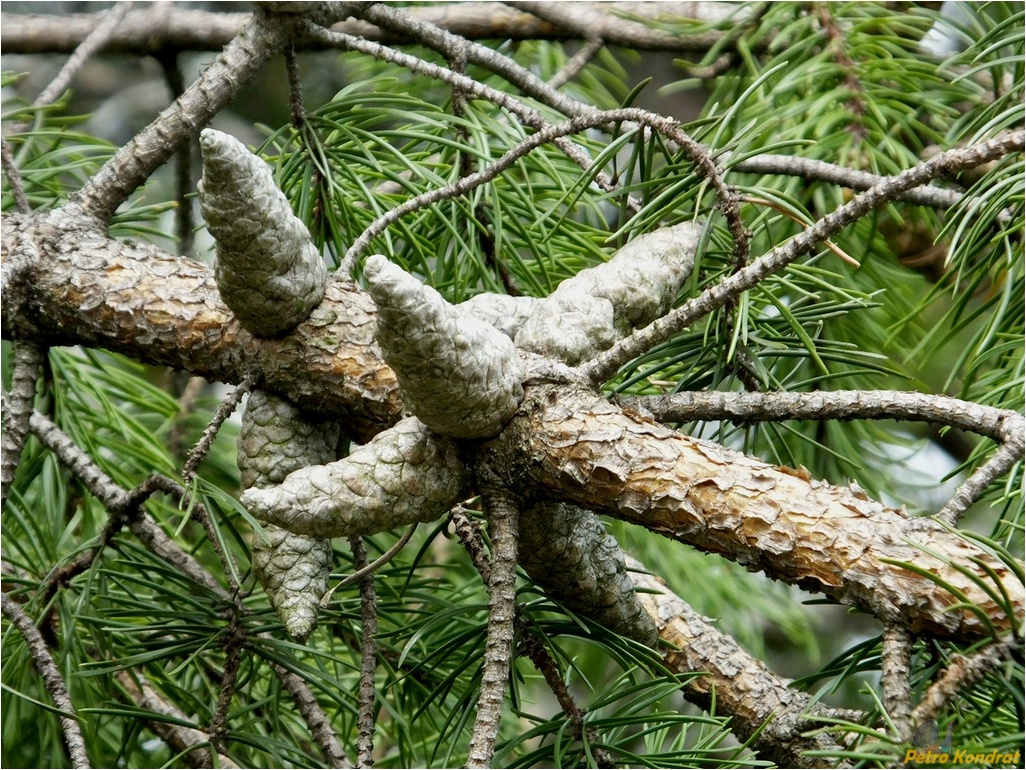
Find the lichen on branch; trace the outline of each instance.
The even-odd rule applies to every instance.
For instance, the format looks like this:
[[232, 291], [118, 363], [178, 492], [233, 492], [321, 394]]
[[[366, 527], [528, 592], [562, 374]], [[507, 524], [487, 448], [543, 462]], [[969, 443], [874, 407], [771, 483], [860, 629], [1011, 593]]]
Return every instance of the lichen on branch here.
[[294, 215], [286, 198], [274, 183], [270, 168], [234, 138], [212, 129], [201, 132], [200, 143], [203, 160], [203, 177], [198, 186], [202, 212], [216, 242], [217, 258], [215, 274], [221, 297], [247, 330], [259, 336], [272, 337], [287, 333], [305, 320], [324, 296], [328, 270], [305, 225]]

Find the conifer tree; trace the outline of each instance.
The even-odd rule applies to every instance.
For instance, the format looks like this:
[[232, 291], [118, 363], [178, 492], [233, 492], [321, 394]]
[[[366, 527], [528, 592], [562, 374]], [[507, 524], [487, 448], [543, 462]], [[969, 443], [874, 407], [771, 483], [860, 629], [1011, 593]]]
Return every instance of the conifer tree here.
[[[903, 763], [1021, 764], [1023, 743], [1024, 12], [1018, 3], [433, 3], [265, 2], [218, 11], [122, 2], [86, 15], [3, 14], [4, 89], [3, 128], [2, 765], [33, 767], [627, 767], [888, 767]], [[164, 109], [120, 147], [102, 140], [68, 106], [87, 62], [112, 54], [158, 60], [170, 91]], [[280, 126], [226, 121], [254, 77], [279, 79]], [[26, 96], [25, 56], [71, 54], [46, 89]], [[630, 78], [654, 53], [676, 56], [674, 81], [660, 90]], [[702, 101], [701, 116], [681, 122], [670, 105], [676, 91]], [[330, 67], [344, 87], [315, 99], [316, 67]], [[186, 62], [198, 51], [206, 62], [190, 83]]]

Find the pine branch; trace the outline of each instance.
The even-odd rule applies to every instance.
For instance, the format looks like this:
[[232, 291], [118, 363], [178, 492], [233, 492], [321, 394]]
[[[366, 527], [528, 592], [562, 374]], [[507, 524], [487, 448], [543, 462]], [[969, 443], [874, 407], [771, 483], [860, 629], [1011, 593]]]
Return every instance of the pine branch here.
[[[158, 4], [130, 12], [102, 50], [112, 53], [130, 53], [143, 56], [169, 51], [219, 51], [240, 33], [253, 18], [247, 13], [221, 13], [178, 7], [164, 7]], [[576, 33], [567, 28], [542, 21], [530, 12], [517, 11], [503, 4], [491, 2], [441, 3], [409, 8], [410, 15], [417, 20], [433, 24], [467, 39], [556, 40], [597, 37], [597, 30]], [[7, 54], [71, 53], [98, 24], [97, 14], [62, 14], [58, 16], [5, 13], [0, 16], [0, 45]], [[649, 51], [657, 44], [671, 52], [702, 52], [719, 41], [723, 34], [714, 32], [699, 36], [647, 35]], [[406, 42], [406, 38], [356, 20], [336, 23], [335, 30], [386, 43]], [[643, 17], [657, 14], [702, 19], [703, 4], [684, 3], [661, 3], [655, 7], [636, 6], [637, 13]], [[324, 46], [311, 39], [296, 40], [297, 50], [321, 50]], [[631, 32], [645, 43], [640, 23]], [[596, 23], [605, 23], [600, 14], [589, 17]]]
[[792, 239], [658, 320], [627, 338], [582, 367], [582, 373], [595, 384], [607, 380], [632, 359], [687, 328], [697, 321], [812, 251], [817, 245], [880, 206], [908, 190], [922, 185], [935, 178], [978, 166], [1015, 152], [1022, 152], [1026, 143], [1026, 132], [1018, 131], [969, 147], [947, 151], [897, 175], [859, 195]]
[[547, 81], [547, 85], [553, 89], [558, 89], [578, 76], [605, 46], [605, 42], [597, 37], [585, 41], [581, 47], [564, 65], [556, 74]]
[[1000, 447], [995, 454], [973, 472], [954, 493], [951, 498], [936, 515], [937, 519], [953, 526], [957, 524], [969, 507], [981, 497], [995, 480], [1006, 474], [1023, 458], [1024, 448], [1021, 435], [1018, 442], [1010, 441]]
[[[15, 215], [5, 218], [4, 239], [5, 267], [27, 253], [24, 278], [15, 286], [4, 286], [3, 337], [28, 336], [61, 345], [84, 344], [126, 354], [135, 360], [182, 369], [209, 379], [239, 383], [252, 376], [266, 388], [316, 412], [344, 416], [354, 438], [365, 441], [398, 419], [400, 401], [393, 372], [382, 362], [373, 339], [375, 309], [369, 297], [352, 285], [336, 280], [327, 286], [325, 299], [308, 320], [282, 339], [261, 339], [244, 330], [220, 298], [211, 267], [132, 242], [114, 240], [77, 227], [58, 213], [23, 227]], [[37, 238], [46, 258], [35, 259]], [[337, 339], [337, 344], [325, 347], [324, 338]]]
[[[377, 665], [377, 646], [376, 639], [378, 630], [377, 609], [377, 599], [373, 577], [368, 571], [359, 579], [361, 600], [361, 616], [363, 635], [358, 703], [357, 727], [358, 731], [357, 748], [357, 767], [364, 768], [372, 767], [374, 763], [374, 730], [376, 707], [375, 673]], [[361, 537], [352, 537], [349, 541], [354, 557], [354, 565], [359, 573], [368, 567], [365, 548]]]
[[[592, 752], [599, 767], [612, 768], [616, 765], [604, 749], [598, 747], [600, 740], [596, 731], [586, 725], [584, 718], [587, 712], [579, 707], [560, 674], [558, 666], [544, 645], [532, 633], [528, 622], [524, 620], [521, 605], [515, 607], [515, 633], [519, 643], [518, 653], [528, 656], [537, 670], [541, 673], [568, 720], [573, 734], [578, 739], [586, 734], [593, 745]], [[482, 536], [477, 525], [462, 506], [455, 506], [451, 512], [451, 520], [457, 536], [471, 558], [472, 562], [486, 584], [490, 583], [491, 567], [487, 559]], [[518, 558], [522, 563], [531, 557], [529, 547], [518, 547]], [[532, 524], [519, 527], [522, 538], [527, 535]]]
[[45, 349], [30, 341], [21, 341], [14, 349], [10, 390], [3, 394], [3, 414], [2, 455], [0, 459], [0, 506], [6, 502], [21, 456], [28, 433], [36, 392], [36, 385], [46, 354]]
[[[822, 761], [813, 753], [836, 754], [842, 749], [829, 735], [814, 730], [818, 718], [835, 718], [835, 712], [814, 703], [810, 695], [789, 686], [789, 680], [778, 677], [760, 660], [747, 653], [733, 638], [719, 630], [668, 589], [664, 581], [651, 575], [639, 561], [628, 556], [628, 567], [639, 590], [639, 597], [658, 627], [660, 637], [667, 645], [662, 658], [671, 671], [699, 675], [688, 679], [683, 686], [684, 697], [703, 708], [709, 708], [715, 703], [718, 712], [732, 715], [731, 730], [742, 741], [752, 740], [754, 749], [761, 758], [769, 759], [781, 767], [819, 767]], [[848, 713], [848, 719], [861, 719], [862, 715]]]
[[[215, 766], [211, 757], [211, 736], [198, 729], [182, 725], [192, 721], [189, 716], [164, 697], [142, 676], [122, 669], [114, 675], [135, 706], [153, 713], [162, 718], [148, 720], [149, 727], [191, 768], [211, 768]], [[218, 753], [217, 767], [238, 768], [237, 764], [224, 754]]]
[[227, 105], [246, 81], [272, 56], [279, 52], [285, 44], [290, 28], [286, 25], [258, 17], [248, 24], [244, 30], [228, 44], [222, 53], [179, 98], [111, 158], [72, 198], [72, 204], [88, 217], [105, 222], [110, 219], [117, 207], [183, 144]]
[[224, 751], [228, 730], [228, 713], [236, 693], [239, 670], [242, 660], [242, 653], [245, 643], [245, 634], [240, 622], [238, 604], [233, 611], [231, 619], [225, 629], [220, 641], [225, 653], [225, 660], [222, 672], [218, 698], [208, 730], [210, 744], [220, 752]]
[[[303, 28], [308, 35], [328, 45], [342, 49], [361, 52], [377, 59], [399, 65], [416, 74], [422, 74], [481, 98], [486, 99], [507, 110], [525, 124], [537, 130], [545, 129], [549, 124], [542, 115], [511, 95], [493, 88], [446, 68], [364, 39], [331, 31], [307, 22]], [[565, 155], [583, 169], [590, 170], [593, 161], [587, 152], [563, 136], [559, 136], [552, 141]], [[615, 191], [619, 187], [605, 173], [594, 174], [594, 183], [607, 192]], [[627, 205], [635, 211], [640, 207], [637, 201], [628, 196]]]
[[[815, 159], [792, 155], [758, 154], [732, 163], [728, 155], [720, 161], [731, 171], [751, 174], [796, 176], [812, 181], [821, 181], [861, 191], [866, 191], [887, 181], [888, 177]], [[964, 193], [949, 188], [922, 186], [902, 192], [895, 199], [943, 210], [955, 207], [964, 197]]]
[[[331, 721], [302, 677], [271, 660], [269, 665], [288, 693], [321, 750], [329, 767], [342, 769], [352, 767], [338, 738], [331, 726]], [[226, 601], [231, 601], [231, 597], [214, 577], [190, 554], [169, 537], [148, 514], [144, 513], [131, 521], [130, 528], [143, 545], [160, 558], [195, 582]], [[262, 631], [258, 636], [263, 639], [272, 639], [271, 634]]]
[[[502, 437], [512, 441], [507, 456], [529, 458], [526, 483], [559, 499], [644, 526], [668, 537], [729, 558], [778, 579], [826, 594], [839, 602], [863, 608], [884, 621], [907, 622], [913, 631], [974, 639], [990, 635], [990, 628], [1009, 629], [1016, 622], [976, 581], [986, 585], [998, 578], [1016, 614], [1026, 606], [1022, 584], [999, 560], [935, 521], [911, 518], [906, 512], [889, 508], [852, 489], [836, 487], [811, 479], [806, 471], [777, 467], [706, 441], [691, 438], [640, 417], [625, 413], [590, 391], [550, 385], [532, 388]], [[961, 592], [987, 615], [986, 622], [968, 610], [956, 612], [948, 607], [957, 600], [933, 582], [899, 565], [911, 561]]]
[[479, 467], [478, 482], [488, 516], [492, 549], [491, 570], [489, 584], [489, 616], [479, 698], [467, 764], [467, 768], [488, 768], [491, 764], [503, 709], [504, 695], [514, 656], [515, 580], [518, 545], [518, 505], [495, 472], [486, 467]]
[[[642, 21], [626, 18], [623, 13], [610, 12], [600, 3], [576, 3], [570, 6], [560, 2], [506, 2], [510, 6], [534, 15], [555, 26], [567, 30], [584, 39], [601, 39], [607, 44], [638, 50], [673, 50], [684, 52], [704, 52], [721, 39], [722, 33], [716, 31], [689, 35], [655, 29]], [[735, 24], [743, 21], [747, 11], [744, 7], [726, 3], [659, 3], [657, 13], [664, 19], [680, 18], [699, 19], [706, 22], [731, 20]], [[642, 5], [634, 4], [627, 10], [633, 15], [642, 9]], [[671, 49], [665, 46], [676, 46]]]
[[989, 673], [1007, 661], [1017, 659], [1021, 660], [1022, 650], [1022, 639], [1013, 637], [988, 645], [970, 657], [954, 653], [945, 669], [924, 694], [911, 715], [913, 724], [922, 724], [928, 720], [936, 719], [943, 709], [975, 684], [979, 682]]
[[60, 713], [59, 718], [66, 746], [73, 768], [90, 768], [85, 741], [78, 723], [78, 718], [63, 676], [48, 649], [45, 641], [35, 624], [18, 603], [5, 592], [0, 594], [0, 606], [3, 614], [18, 630], [25, 641], [34, 665], [43, 680], [46, 689]]
[[184, 481], [189, 482], [193, 479], [200, 464], [208, 453], [222, 425], [233, 413], [245, 395], [250, 391], [254, 384], [253, 378], [246, 378], [222, 400], [204, 431], [202, 436], [190, 453], [183, 467], [181, 475]]
[[31, 205], [26, 195], [23, 180], [14, 160], [11, 147], [5, 135], [0, 142], [0, 155], [4, 174], [10, 185], [13, 197], [18, 210], [21, 214], [27, 214], [31, 212]]
[[884, 707], [895, 728], [898, 740], [905, 743], [912, 735], [915, 724], [911, 719], [912, 704], [911, 685], [909, 677], [912, 653], [913, 637], [905, 627], [898, 624], [890, 624], [885, 628], [882, 640], [881, 661], [881, 683]]
[[[132, 6], [131, 0], [121, 0], [103, 14], [102, 19], [74, 50], [71, 56], [47, 87], [40, 93], [33, 103], [33, 107], [41, 107], [51, 105], [68, 89], [79, 70], [95, 53], [104, 47]], [[30, 123], [17, 123], [8, 130], [8, 135], [20, 133], [29, 128]]]
[[1022, 443], [1026, 434], [1026, 420], [1015, 411], [996, 408], [947, 396], [892, 390], [858, 391], [818, 391], [810, 393], [770, 392], [748, 393], [713, 391], [698, 391], [643, 397], [616, 396], [614, 401], [624, 408], [637, 410], [661, 422], [679, 423], [700, 420], [728, 420], [736, 422], [825, 419], [832, 420], [873, 419], [914, 420], [955, 427], [989, 437], [1001, 443]]

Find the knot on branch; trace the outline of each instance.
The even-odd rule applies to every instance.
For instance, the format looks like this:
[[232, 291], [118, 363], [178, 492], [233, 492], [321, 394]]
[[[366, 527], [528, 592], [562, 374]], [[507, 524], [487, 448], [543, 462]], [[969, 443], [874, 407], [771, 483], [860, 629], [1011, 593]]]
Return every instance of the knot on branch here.
[[484, 438], [496, 435], [515, 412], [523, 397], [523, 371], [512, 341], [498, 330], [445, 301], [437, 291], [425, 285], [379, 254], [367, 259], [364, 272], [378, 310], [377, 337], [386, 361], [395, 372], [404, 400], [424, 424], [441, 434], [461, 438]]
[[245, 148], [238, 140], [212, 129], [205, 129], [200, 136], [204, 173], [198, 187], [202, 213], [215, 240], [217, 257], [215, 275], [221, 297], [247, 330], [258, 336], [273, 337], [288, 333], [307, 318], [324, 296], [327, 269], [305, 225], [294, 215], [284, 194], [276, 187], [270, 168]]

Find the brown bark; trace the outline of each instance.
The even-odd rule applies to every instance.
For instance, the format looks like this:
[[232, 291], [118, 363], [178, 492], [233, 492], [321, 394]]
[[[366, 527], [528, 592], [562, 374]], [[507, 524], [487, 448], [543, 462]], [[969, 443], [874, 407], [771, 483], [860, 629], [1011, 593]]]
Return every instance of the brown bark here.
[[34, 238], [45, 258], [29, 267], [19, 286], [4, 293], [3, 337], [28, 336], [59, 345], [80, 344], [119, 352], [142, 362], [180, 368], [215, 381], [238, 382], [252, 374], [265, 388], [287, 397], [305, 409], [344, 417], [353, 435], [363, 442], [399, 418], [400, 402], [393, 372], [383, 363], [374, 340], [375, 310], [368, 296], [349, 282], [330, 282], [325, 300], [299, 328], [279, 339], [258, 338], [243, 329], [219, 296], [211, 267], [167, 254], [151, 246], [115, 240], [79, 227], [75, 220], [59, 213], [27, 221], [13, 215], [4, 219], [3, 254], [4, 261], [27, 248], [26, 239]]
[[[589, 390], [550, 384], [533, 389], [501, 439], [511, 442], [511, 456], [524, 457], [522, 473], [549, 496], [629, 521], [705, 551], [719, 553], [749, 568], [870, 612], [883, 621], [905, 623], [914, 632], [973, 639], [989, 635], [988, 621], [997, 630], [1007, 630], [1013, 623], [991, 596], [960, 569], [989, 587], [1006, 593], [1018, 616], [1024, 609], [1023, 587], [1008, 568], [987, 551], [931, 519], [917, 519], [867, 498], [862, 492], [813, 480], [806, 471], [772, 465], [713, 443], [689, 437], [637, 415], [625, 412]], [[907, 562], [947, 583], [986, 611], [987, 622], [965, 608], [952, 606], [961, 600], [925, 577], [894, 562]], [[993, 570], [1002, 582], [997, 587], [980, 563]]]
[[731, 730], [741, 740], [752, 740], [752, 747], [762, 759], [771, 759], [782, 767], [839, 767], [835, 761], [807, 754], [814, 751], [836, 752], [839, 747], [830, 735], [813, 731], [817, 726], [817, 716], [836, 716], [813, 702], [808, 693], [789, 687], [790, 681], [779, 677], [764, 663], [746, 652], [732, 637], [723, 633], [667, 588], [662, 580], [645, 573], [644, 565], [630, 558], [628, 564], [642, 603], [656, 622], [660, 638], [670, 646], [663, 654], [664, 663], [674, 672], [697, 675], [687, 680], [681, 689], [689, 701], [707, 709], [715, 705], [718, 712], [732, 715]]
[[[958, 599], [922, 576], [884, 560], [909, 561], [957, 587], [982, 607], [997, 630], [1010, 626], [1006, 615], [980, 587], [922, 546], [991, 583], [984, 570], [969, 561], [976, 557], [997, 573], [1018, 612], [1023, 610], [1023, 588], [997, 559], [941, 525], [868, 500], [862, 493], [813, 481], [805, 471], [776, 467], [708, 442], [695, 440], [611, 405], [593, 391], [564, 386], [535, 388], [503, 435], [517, 444], [514, 455], [542, 494], [633, 522], [706, 551], [720, 553], [754, 570], [864, 609], [881, 619], [907, 622], [913, 631], [976, 639], [988, 633], [986, 624], [968, 610], [946, 611]], [[180, 367], [212, 379], [235, 382], [250, 374], [259, 376], [267, 389], [284, 395], [306, 408], [345, 417], [360, 440], [366, 440], [398, 419], [401, 407], [393, 372], [385, 366], [373, 341], [374, 308], [365, 294], [346, 282], [335, 282], [311, 318], [281, 340], [259, 339], [241, 329], [217, 295], [211, 268], [143, 246], [117, 241], [77, 227], [59, 213], [33, 221], [10, 216], [4, 226], [4, 260], [27, 251], [25, 239], [33, 236], [43, 258], [30, 268], [24, 284], [4, 297], [3, 336], [25, 336], [49, 344], [81, 344], [115, 350], [141, 361]]]

